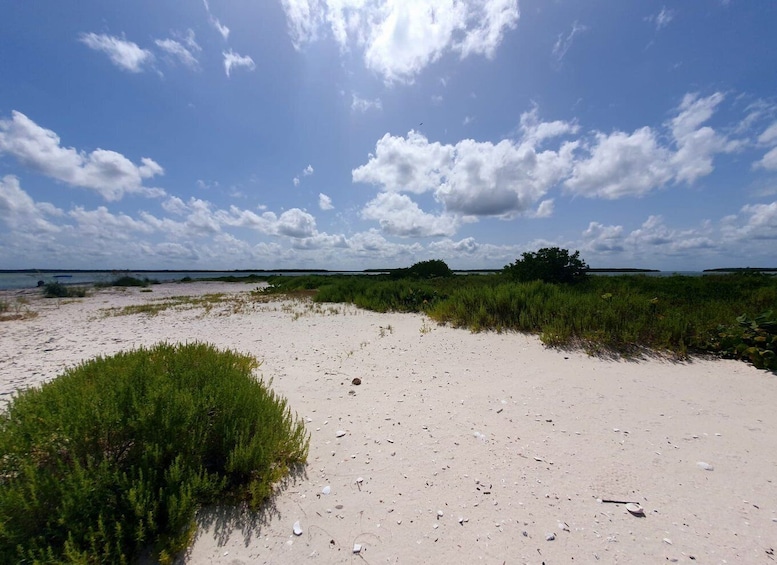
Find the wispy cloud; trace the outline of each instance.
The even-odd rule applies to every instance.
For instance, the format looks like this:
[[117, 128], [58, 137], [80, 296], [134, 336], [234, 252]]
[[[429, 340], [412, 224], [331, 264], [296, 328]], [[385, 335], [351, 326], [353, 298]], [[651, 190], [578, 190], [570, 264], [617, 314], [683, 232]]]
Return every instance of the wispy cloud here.
[[153, 62], [154, 58], [153, 54], [149, 51], [140, 47], [135, 43], [119, 37], [104, 34], [86, 33], [82, 33], [79, 37], [79, 41], [83, 43], [93, 50], [100, 51], [107, 55], [113, 64], [124, 70], [135, 73], [143, 71], [145, 66]]
[[203, 0], [204, 5], [209, 19], [210, 24], [216, 29], [225, 41], [228, 39], [230, 33], [230, 29], [225, 25], [222, 24], [218, 18], [217, 18], [211, 13], [209, 5], [208, 0]]
[[565, 37], [563, 33], [559, 35], [555, 44], [554, 45], [552, 53], [559, 63], [561, 62], [572, 45], [577, 35], [587, 30], [586, 26], [582, 25], [575, 21], [569, 33]]
[[351, 110], [364, 113], [371, 109], [380, 110], [382, 109], [382, 101], [378, 98], [371, 100], [359, 97], [355, 92], [352, 96]]
[[255, 64], [253, 60], [250, 56], [244, 56], [236, 53], [231, 49], [228, 51], [223, 52], [225, 70], [227, 77], [231, 77], [231, 72], [233, 68], [238, 68], [243, 67], [251, 71], [255, 70]]
[[656, 28], [656, 30], [660, 30], [665, 27], [669, 25], [674, 19], [676, 14], [676, 10], [667, 9], [664, 5], [659, 13], [650, 16], [644, 19], [647, 21], [654, 24]]
[[184, 37], [174, 39], [170, 38], [161, 40], [160, 39], [154, 40], [157, 47], [167, 54], [172, 61], [179, 62], [189, 68], [194, 70], [199, 68], [199, 63], [195, 54], [201, 52], [201, 47], [197, 44], [193, 30], [189, 29]]

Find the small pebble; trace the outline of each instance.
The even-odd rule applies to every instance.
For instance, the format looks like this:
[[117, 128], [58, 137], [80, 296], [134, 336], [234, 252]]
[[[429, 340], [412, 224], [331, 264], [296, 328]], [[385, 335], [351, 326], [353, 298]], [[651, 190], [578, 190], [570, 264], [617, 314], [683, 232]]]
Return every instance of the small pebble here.
[[293, 526], [293, 531], [294, 535], [298, 536], [302, 535], [303, 532], [299, 521], [296, 521]]
[[322, 494], [327, 495], [329, 495], [331, 491], [331, 487], [328, 485], [322, 489]]
[[360, 378], [357, 377], [352, 380], [352, 384], [357, 386], [361, 384], [361, 382], [362, 382]]
[[438, 510], [437, 513], [437, 517], [440, 518], [438, 517], [443, 517], [444, 514], [442, 510]]
[[360, 553], [362, 549], [362, 545], [360, 544], [354, 544], [353, 548], [353, 552], [354, 554], [358, 554]]
[[708, 471], [712, 471], [715, 469], [714, 468], [711, 464], [701, 461], [697, 463], [697, 466], [701, 469]]
[[346, 435], [346, 432], [342, 430], [338, 430], [336, 433], [336, 437], [340, 438]]
[[556, 535], [553, 533], [548, 533], [546, 536], [546, 541], [553, 541], [556, 539]]

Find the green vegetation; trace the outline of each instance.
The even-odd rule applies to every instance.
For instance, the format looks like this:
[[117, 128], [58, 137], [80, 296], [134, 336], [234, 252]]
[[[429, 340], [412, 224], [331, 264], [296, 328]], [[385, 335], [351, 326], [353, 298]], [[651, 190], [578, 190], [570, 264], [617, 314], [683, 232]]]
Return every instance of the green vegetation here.
[[395, 269], [390, 271], [390, 278], [395, 279], [427, 279], [451, 277], [454, 273], [443, 260], [428, 260], [416, 263], [409, 268]]
[[213, 502], [245, 502], [257, 509], [286, 475], [306, 460], [309, 440], [302, 423], [292, 415], [286, 403], [253, 375], [256, 359], [203, 344], [172, 345], [162, 344], [150, 349], [142, 349], [84, 363], [42, 387], [21, 392], [0, 416], [0, 563], [48, 563], [111, 564], [131, 563], [149, 550], [160, 563], [167, 563], [190, 542], [197, 508]]
[[43, 295], [48, 298], [86, 297], [86, 289], [83, 287], [74, 287], [65, 285], [59, 282], [50, 282], [43, 285]]
[[548, 283], [574, 283], [585, 279], [588, 266], [580, 257], [579, 250], [570, 255], [567, 250], [554, 247], [540, 249], [536, 252], [523, 253], [522, 258], [511, 264], [505, 266], [503, 271], [506, 276], [520, 282], [529, 282], [539, 280]]
[[141, 279], [127, 275], [125, 275], [120, 277], [116, 278], [109, 282], [101, 282], [95, 283], [95, 287], [147, 287], [153, 284], [159, 284], [159, 281], [146, 278]]
[[766, 323], [753, 330], [751, 321], [747, 328], [736, 321], [745, 313], [746, 319], [765, 320], [761, 313], [777, 309], [777, 278], [766, 275], [740, 274], [658, 277], [642, 275], [588, 276], [572, 284], [550, 283], [537, 280], [517, 282], [509, 271], [490, 275], [460, 275], [449, 278], [418, 280], [394, 280], [382, 275], [341, 276], [274, 277], [266, 293], [297, 292], [304, 287], [319, 302], [348, 302], [373, 311], [423, 312], [436, 322], [477, 331], [518, 331], [538, 334], [546, 345], [558, 347], [582, 347], [591, 354], [632, 356], [655, 352], [683, 358], [690, 354], [710, 353], [750, 361], [759, 367], [773, 368], [774, 329]]
[[38, 316], [38, 313], [30, 309], [28, 300], [22, 296], [18, 296], [13, 302], [5, 298], [0, 298], [0, 321], [20, 320], [33, 318]]

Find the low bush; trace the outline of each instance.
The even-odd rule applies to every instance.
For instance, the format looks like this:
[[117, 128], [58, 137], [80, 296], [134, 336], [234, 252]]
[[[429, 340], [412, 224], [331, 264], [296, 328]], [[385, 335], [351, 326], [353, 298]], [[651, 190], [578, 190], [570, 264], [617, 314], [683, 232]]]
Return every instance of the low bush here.
[[301, 422], [292, 415], [285, 402], [252, 374], [258, 363], [251, 357], [197, 343], [184, 345], [163, 344], [86, 362], [43, 386], [17, 394], [0, 418], [0, 563], [130, 563], [149, 550], [159, 562], [166, 563], [187, 546], [194, 531], [194, 514], [201, 505], [216, 501], [246, 501], [255, 509], [270, 496], [274, 485], [295, 466], [306, 461], [309, 439]]

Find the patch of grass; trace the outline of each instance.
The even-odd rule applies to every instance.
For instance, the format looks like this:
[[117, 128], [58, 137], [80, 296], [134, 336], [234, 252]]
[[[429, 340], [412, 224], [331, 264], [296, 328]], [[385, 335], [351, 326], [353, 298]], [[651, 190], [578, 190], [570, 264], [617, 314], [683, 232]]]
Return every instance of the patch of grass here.
[[285, 401], [270, 390], [269, 384], [256, 379], [253, 372], [259, 364], [251, 357], [197, 343], [184, 345], [162, 344], [84, 363], [43, 386], [18, 393], [0, 419], [0, 563], [130, 563], [150, 549], [158, 562], [167, 563], [191, 541], [196, 510], [203, 505], [217, 501], [245, 502], [258, 509], [282, 478], [307, 459], [309, 440], [302, 423], [292, 415]]
[[306, 290], [315, 302], [349, 302], [366, 309], [377, 311], [421, 312], [438, 322], [477, 331], [517, 331], [537, 334], [546, 345], [554, 347], [580, 347], [592, 354], [634, 356], [650, 351], [670, 354], [682, 358], [690, 354], [715, 352], [730, 355], [739, 348], [738, 358], [748, 359], [758, 366], [769, 367], [772, 358], [762, 339], [771, 340], [771, 335], [749, 334], [736, 329], [738, 317], [744, 314], [751, 316], [777, 309], [777, 277], [751, 274], [658, 277], [641, 275], [589, 276], [573, 285], [538, 281], [518, 282], [503, 274], [469, 275], [427, 280], [395, 280], [382, 276], [335, 276], [275, 277], [265, 292], [276, 294]]

